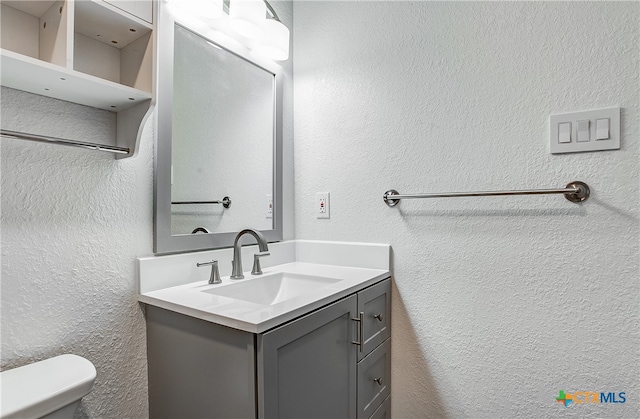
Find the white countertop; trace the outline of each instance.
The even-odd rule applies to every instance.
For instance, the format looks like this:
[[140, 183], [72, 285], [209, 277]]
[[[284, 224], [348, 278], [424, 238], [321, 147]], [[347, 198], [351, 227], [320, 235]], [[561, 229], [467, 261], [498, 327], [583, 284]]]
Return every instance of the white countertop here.
[[[211, 285], [205, 280], [142, 293], [138, 296], [141, 302], [211, 322], [254, 333], [260, 333], [272, 328], [355, 292], [390, 276], [390, 270], [353, 267], [301, 262], [292, 262], [263, 269], [264, 275], [254, 276], [245, 272], [245, 279], [233, 280], [223, 276], [223, 284]], [[284, 273], [329, 278], [326, 283], [284, 301], [267, 305], [219, 295], [211, 294], [217, 289], [233, 286], [242, 282], [249, 284], [254, 283], [259, 286], [258, 282], [276, 273]]]

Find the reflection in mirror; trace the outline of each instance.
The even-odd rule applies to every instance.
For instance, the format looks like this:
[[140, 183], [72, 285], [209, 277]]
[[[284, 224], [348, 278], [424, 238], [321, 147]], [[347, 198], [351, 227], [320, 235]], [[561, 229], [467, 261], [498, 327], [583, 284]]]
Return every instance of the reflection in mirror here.
[[[174, 34], [172, 144], [171, 227], [171, 234], [189, 234], [196, 228], [201, 227], [212, 233], [235, 232], [247, 227], [263, 230], [273, 229], [272, 218], [267, 218], [267, 208], [273, 192], [272, 171], [273, 164], [274, 96], [275, 83], [273, 74], [184, 28], [176, 24]], [[232, 197], [232, 205], [225, 209], [221, 201], [224, 196]], [[176, 202], [195, 202], [210, 201], [206, 204], [185, 204]]]
[[158, 2], [159, 11], [158, 34], [158, 62], [156, 131], [154, 252], [160, 254], [209, 249], [232, 246], [236, 233], [245, 228], [260, 230], [269, 242], [282, 240], [282, 67], [271, 61], [253, 56], [247, 47], [193, 19], [185, 19], [174, 13], [166, 2]]

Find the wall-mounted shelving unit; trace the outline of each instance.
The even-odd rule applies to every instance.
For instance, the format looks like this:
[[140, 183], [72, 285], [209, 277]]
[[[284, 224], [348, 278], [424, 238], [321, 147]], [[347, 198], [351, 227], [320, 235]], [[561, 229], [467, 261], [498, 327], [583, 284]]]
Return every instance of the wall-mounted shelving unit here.
[[1, 0], [1, 85], [12, 88], [117, 113], [115, 146], [130, 148], [130, 152], [120, 157], [131, 157], [137, 149], [143, 124], [150, 113], [154, 102], [154, 6], [152, 0], [135, 1], [115, 0], [73, 0], [17, 1]]

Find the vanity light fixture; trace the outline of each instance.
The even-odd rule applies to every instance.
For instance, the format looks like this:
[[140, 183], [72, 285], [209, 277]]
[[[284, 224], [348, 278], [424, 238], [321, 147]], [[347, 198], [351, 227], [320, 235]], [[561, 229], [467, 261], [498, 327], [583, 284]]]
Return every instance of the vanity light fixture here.
[[289, 30], [280, 20], [270, 4], [265, 1], [265, 3], [270, 13], [273, 17], [270, 19], [266, 19], [263, 25], [265, 34], [262, 43], [256, 48], [257, 52], [267, 57], [277, 61], [283, 61], [288, 59], [289, 55], [289, 38], [290, 34]]
[[289, 38], [290, 34], [289, 30], [280, 20], [272, 6], [265, 0], [230, 0], [229, 9], [230, 24], [231, 28], [244, 37], [257, 40], [257, 45], [253, 48], [260, 54], [275, 61], [283, 61], [288, 59], [289, 53]]
[[173, 2], [190, 14], [198, 16], [204, 19], [215, 19], [223, 14], [223, 0], [182, 0]]
[[[222, 31], [234, 38], [263, 57], [276, 61], [286, 61], [289, 56], [289, 47], [290, 31], [280, 20], [272, 6], [265, 0], [165, 0], [170, 2], [193, 17], [201, 19], [214, 29]], [[228, 16], [224, 12], [228, 5]], [[231, 32], [241, 36], [233, 36]]]
[[266, 11], [266, 3], [262, 0], [232, 0], [229, 5], [229, 15], [231, 28], [244, 37], [251, 39], [258, 39], [264, 35], [263, 25], [265, 21]]

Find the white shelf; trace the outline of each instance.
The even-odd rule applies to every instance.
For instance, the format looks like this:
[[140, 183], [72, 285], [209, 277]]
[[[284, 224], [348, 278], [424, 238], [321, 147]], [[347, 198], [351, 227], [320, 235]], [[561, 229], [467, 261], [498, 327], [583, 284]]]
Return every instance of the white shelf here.
[[[102, 0], [73, 0], [17, 1], [0, 0], [2, 8], [2, 44], [0, 50], [0, 81], [3, 86], [69, 102], [113, 112], [117, 115], [115, 144], [131, 149], [126, 158], [135, 153], [140, 136], [141, 127], [149, 114], [153, 105], [154, 52], [153, 25], [133, 14]], [[147, 4], [135, 5], [143, 10], [153, 10], [152, 0], [145, 0]]]
[[148, 33], [153, 29], [152, 25], [101, 0], [95, 1], [86, 1], [76, 1], [75, 6], [75, 32], [115, 48], [122, 49], [134, 41]]
[[146, 92], [86, 74], [65, 68], [6, 50], [0, 49], [2, 68], [0, 75], [1, 84], [4, 86], [66, 101], [115, 112], [126, 109], [136, 104], [152, 99], [151, 93]]
[[11, 0], [6, 0], [1, 2], [13, 8], [21, 11], [30, 15], [37, 17], [42, 17], [57, 0], [37, 1]]
[[153, 23], [153, 3], [149, 1], [148, 2], [136, 0], [102, 0], [105, 2], [125, 12], [135, 16], [140, 19], [149, 23]]

